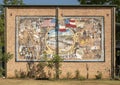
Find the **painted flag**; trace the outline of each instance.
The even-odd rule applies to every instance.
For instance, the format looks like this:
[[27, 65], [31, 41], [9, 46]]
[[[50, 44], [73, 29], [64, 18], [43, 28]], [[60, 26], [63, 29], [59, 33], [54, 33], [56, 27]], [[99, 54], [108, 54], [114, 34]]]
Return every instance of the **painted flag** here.
[[47, 19], [43, 20], [43, 22], [41, 23], [41, 27], [46, 27], [51, 26], [55, 26], [55, 19]]
[[76, 24], [74, 19], [66, 19], [65, 21], [66, 27], [75, 28], [76, 28]]
[[65, 26], [63, 26], [59, 25], [59, 31], [61, 32], [65, 32], [66, 30]]

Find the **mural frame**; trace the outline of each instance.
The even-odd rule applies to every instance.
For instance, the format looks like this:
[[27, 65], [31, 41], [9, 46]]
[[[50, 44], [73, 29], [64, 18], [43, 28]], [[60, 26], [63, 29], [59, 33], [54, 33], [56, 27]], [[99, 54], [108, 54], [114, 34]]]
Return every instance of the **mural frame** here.
[[[103, 30], [102, 35], [102, 49], [103, 53], [102, 51], [103, 54], [102, 55], [103, 59], [101, 60], [64, 60], [64, 62], [105, 62], [105, 25], [104, 16], [62, 16], [65, 17], [74, 17], [72, 18], [77, 17], [85, 17], [86, 18], [87, 17], [92, 18], [96, 17], [100, 17], [103, 19], [102, 28], [102, 32]], [[34, 61], [32, 62], [36, 61], [34, 62], [40, 62], [38, 61], [44, 62], [44, 60], [20, 60], [18, 57], [18, 24], [17, 17], [29, 17], [27, 18], [32, 17], [43, 17], [47, 18], [52, 17], [53, 18], [54, 17], [55, 19], [55, 16], [31, 16], [27, 15], [29, 16], [16, 16], [15, 19], [15, 61], [20, 62], [25, 62]]]

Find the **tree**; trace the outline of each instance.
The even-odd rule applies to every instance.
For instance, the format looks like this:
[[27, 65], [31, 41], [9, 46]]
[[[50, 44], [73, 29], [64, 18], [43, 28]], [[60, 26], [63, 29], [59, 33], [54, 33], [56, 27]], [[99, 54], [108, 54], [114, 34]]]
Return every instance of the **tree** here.
[[23, 3], [24, 5], [23, 0], [3, 0], [3, 4], [0, 5], [0, 37], [0, 47], [4, 46], [4, 10], [3, 6], [1, 6], [2, 5], [23, 5]]
[[3, 0], [3, 4], [6, 5], [23, 5], [23, 3], [24, 5], [23, 0]]
[[[79, 4], [86, 4], [99, 5], [117, 5], [116, 10], [116, 22], [119, 23], [120, 23], [120, 0], [77, 0], [81, 3]], [[116, 41], [116, 44], [119, 43], [120, 37], [120, 31], [116, 31], [116, 40], [119, 40], [117, 41], [119, 42]], [[97, 76], [96, 74], [96, 78], [101, 77], [103, 75], [100, 73], [99, 72]], [[116, 23], [116, 28], [118, 26]]]
[[79, 4], [85, 4], [98, 5], [117, 5], [116, 10], [116, 22], [120, 23], [120, 0], [77, 0], [81, 3]]
[[[1, 5], [23, 5], [23, 3], [24, 5], [23, 0], [3, 0], [3, 4], [0, 5], [0, 50], [2, 46], [3, 48], [4, 46], [4, 27], [5, 29], [4, 21], [5, 23], [4, 18], [5, 18], [4, 13], [4, 7]], [[6, 70], [6, 65], [8, 61], [11, 57], [12, 55], [9, 53], [4, 53], [4, 55], [1, 51], [0, 53], [1, 54], [0, 57], [2, 62], [4, 62], [5, 66], [4, 64], [5, 68], [4, 66], [5, 69], [3, 70]], [[6, 75], [6, 74], [5, 73], [5, 75]]]

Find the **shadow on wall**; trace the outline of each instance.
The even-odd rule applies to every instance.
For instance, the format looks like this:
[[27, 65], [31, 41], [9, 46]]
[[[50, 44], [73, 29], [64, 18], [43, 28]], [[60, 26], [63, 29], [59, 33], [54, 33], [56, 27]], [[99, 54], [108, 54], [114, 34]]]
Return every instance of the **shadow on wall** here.
[[29, 78], [42, 79], [47, 79], [51, 78], [51, 73], [49, 70], [49, 76], [48, 74], [45, 70], [46, 66], [46, 63], [44, 62], [40, 62], [37, 64], [36, 64], [33, 62], [28, 62], [27, 65], [27, 71], [24, 71], [20, 69], [19, 71], [17, 70], [15, 70], [15, 77], [18, 78]]

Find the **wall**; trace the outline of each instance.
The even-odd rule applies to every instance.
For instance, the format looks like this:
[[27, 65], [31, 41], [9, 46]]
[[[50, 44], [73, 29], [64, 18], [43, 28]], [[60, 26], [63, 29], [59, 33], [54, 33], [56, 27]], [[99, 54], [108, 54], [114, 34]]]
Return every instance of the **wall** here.
[[[74, 75], [76, 70], [79, 70], [81, 75], [85, 77], [87, 76], [87, 66], [89, 69], [88, 74], [89, 72], [89, 78], [95, 78], [95, 76], [97, 73], [97, 71], [99, 71], [103, 73], [103, 78], [109, 78], [111, 74], [111, 38], [111, 32], [112, 26], [111, 28], [112, 20], [111, 22], [112, 18], [111, 16], [112, 8], [110, 7], [60, 7], [58, 12], [59, 16], [58, 16], [60, 20], [63, 16], [83, 16], [89, 16], [100, 17], [98, 16], [104, 17], [104, 21], [103, 30], [104, 30], [103, 35], [103, 39], [102, 37], [104, 47], [103, 58], [104, 59], [96, 61], [92, 60], [93, 61], [89, 60], [83, 61], [79, 59], [77, 60], [79, 61], [74, 60], [70, 62], [62, 62], [62, 68], [61, 66], [62, 72], [61, 77], [65, 77], [67, 72], [71, 72], [73, 77]], [[14, 58], [8, 62], [7, 67], [7, 76], [10, 77], [14, 77], [15, 75], [15, 70], [21, 71], [19, 70], [26, 71], [27, 71], [26, 66], [27, 68], [27, 64], [24, 60], [24, 62], [19, 62], [19, 58], [17, 62], [16, 55], [16, 21], [16, 17], [19, 16], [55, 16], [56, 12], [56, 9], [53, 7], [6, 7], [6, 51], [11, 53], [14, 54]]]

